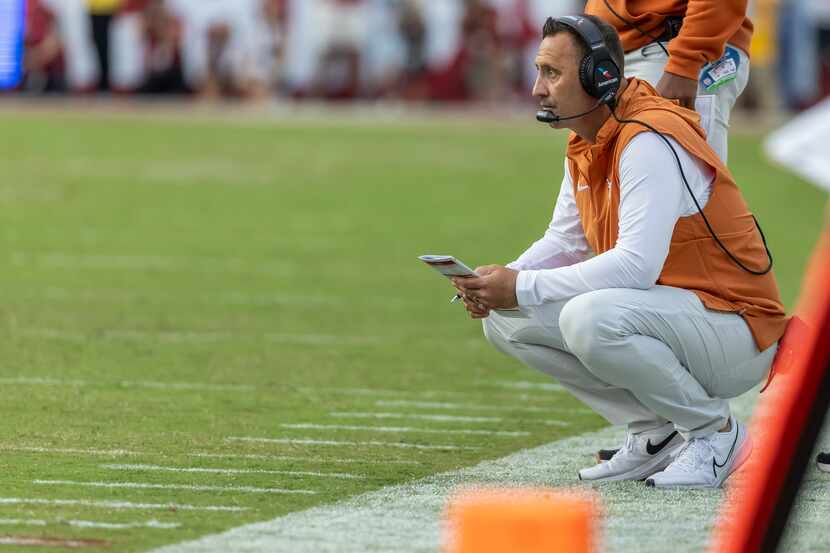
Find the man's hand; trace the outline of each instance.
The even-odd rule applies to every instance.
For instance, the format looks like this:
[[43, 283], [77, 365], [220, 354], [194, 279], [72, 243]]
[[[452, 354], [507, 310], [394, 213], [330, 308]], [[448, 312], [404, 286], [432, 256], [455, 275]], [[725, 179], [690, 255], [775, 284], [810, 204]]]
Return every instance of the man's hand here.
[[671, 73], [664, 72], [656, 87], [657, 93], [666, 98], [679, 100], [681, 106], [694, 110], [698, 87], [697, 80], [675, 75]]
[[489, 265], [476, 268], [477, 277], [453, 278], [453, 284], [462, 296], [467, 310], [474, 319], [486, 318], [492, 309], [511, 309], [518, 306], [516, 295], [516, 283], [518, 272], [498, 265]]

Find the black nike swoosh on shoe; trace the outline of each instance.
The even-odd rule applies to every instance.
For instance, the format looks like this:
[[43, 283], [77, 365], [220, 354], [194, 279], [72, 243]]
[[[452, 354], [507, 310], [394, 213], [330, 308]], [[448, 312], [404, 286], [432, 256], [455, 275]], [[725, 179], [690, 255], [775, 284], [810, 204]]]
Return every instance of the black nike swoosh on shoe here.
[[[713, 460], [712, 465], [714, 478], [718, 478], [717, 468], [723, 468], [727, 463], [731, 457], [734, 451], [737, 441], [739, 435], [738, 428], [736, 428], [736, 435], [732, 445], [728, 454], [722, 464], [717, 463], [716, 459], [713, 455]], [[735, 424], [737, 425], [737, 421]]]
[[661, 442], [654, 446], [649, 439], [646, 445], [646, 450], [649, 455], [655, 455], [668, 445], [669, 443], [678, 433], [677, 431], [674, 431], [669, 435]]

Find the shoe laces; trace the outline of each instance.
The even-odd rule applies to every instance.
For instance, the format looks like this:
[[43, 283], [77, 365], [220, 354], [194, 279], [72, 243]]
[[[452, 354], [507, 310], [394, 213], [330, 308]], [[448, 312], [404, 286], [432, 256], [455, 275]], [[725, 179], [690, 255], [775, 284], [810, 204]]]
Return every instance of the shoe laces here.
[[713, 457], [714, 451], [710, 442], [704, 438], [692, 438], [686, 444], [670, 467], [674, 470], [685, 472], [692, 472]]
[[626, 436], [625, 442], [622, 447], [609, 459], [608, 463], [612, 463], [616, 460], [618, 461], [622, 458], [628, 455], [634, 451], [635, 441], [635, 436], [629, 432]]

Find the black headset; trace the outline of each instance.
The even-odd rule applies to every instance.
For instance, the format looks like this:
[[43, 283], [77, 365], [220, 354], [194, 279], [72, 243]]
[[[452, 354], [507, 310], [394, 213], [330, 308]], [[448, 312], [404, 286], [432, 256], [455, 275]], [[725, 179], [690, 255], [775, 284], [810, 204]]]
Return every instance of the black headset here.
[[612, 58], [606, 44], [601, 31], [597, 25], [589, 19], [579, 15], [570, 15], [555, 19], [555, 21], [571, 29], [578, 34], [589, 48], [589, 52], [582, 59], [579, 66], [579, 76], [582, 87], [589, 95], [599, 100], [603, 105], [615, 97], [621, 82], [621, 74], [620, 69]]
[[584, 56], [579, 65], [579, 77], [581, 85], [588, 95], [598, 100], [589, 110], [579, 113], [565, 116], [561, 116], [547, 110], [538, 111], [536, 117], [539, 122], [550, 124], [566, 120], [579, 118], [595, 111], [604, 105], [608, 105], [613, 109], [617, 93], [621, 83], [621, 73], [617, 63], [613, 60], [607, 47], [601, 31], [595, 23], [589, 19], [579, 15], [571, 15], [558, 18], [548, 18], [545, 25], [555, 21], [567, 27], [577, 34], [589, 48], [589, 52]]
[[665, 135], [649, 124], [635, 119], [619, 119], [615, 111], [616, 103], [616, 95], [621, 83], [621, 71], [611, 56], [600, 29], [592, 20], [579, 15], [569, 15], [557, 18], [548, 18], [548, 22], [555, 21], [569, 28], [579, 35], [590, 51], [580, 62], [579, 71], [580, 82], [586, 93], [598, 100], [595, 106], [583, 113], [562, 117], [545, 110], [537, 112], [536, 119], [544, 123], [551, 123], [581, 117], [596, 110], [603, 105], [608, 105], [614, 118], [621, 124], [631, 123], [640, 125], [655, 133], [670, 149], [677, 163], [683, 181], [708, 231], [722, 251], [739, 267], [746, 272], [755, 275], [764, 275], [770, 272], [774, 263], [772, 255], [768, 247], [764, 233], [753, 214], [753, 219], [761, 237], [770, 263], [766, 268], [758, 270], [747, 267], [725, 246], [715, 232], [693, 192], [684, 172], [680, 159], [674, 147]]

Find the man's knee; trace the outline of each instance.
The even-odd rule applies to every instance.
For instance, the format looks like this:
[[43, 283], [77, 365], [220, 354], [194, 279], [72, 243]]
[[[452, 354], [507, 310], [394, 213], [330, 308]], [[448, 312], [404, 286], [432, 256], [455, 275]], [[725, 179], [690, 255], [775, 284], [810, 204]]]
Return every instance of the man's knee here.
[[613, 290], [598, 290], [575, 297], [566, 304], [560, 315], [559, 323], [562, 334], [568, 349], [584, 363], [590, 366], [592, 361], [602, 357], [606, 349], [614, 343], [616, 339], [622, 336], [622, 322], [627, 308], [616, 301], [617, 295]]

